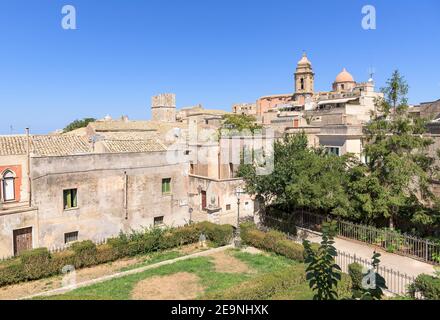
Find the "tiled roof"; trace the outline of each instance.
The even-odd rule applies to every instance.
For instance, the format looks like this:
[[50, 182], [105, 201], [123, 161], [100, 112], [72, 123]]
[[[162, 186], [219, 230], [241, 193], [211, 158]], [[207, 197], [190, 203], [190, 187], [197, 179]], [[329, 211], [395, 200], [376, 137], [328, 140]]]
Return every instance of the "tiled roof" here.
[[89, 124], [89, 126], [93, 128], [95, 132], [106, 131], [142, 131], [155, 130], [149, 127], [149, 121], [129, 121], [113, 120], [108, 121], [96, 121]]
[[[32, 135], [30, 138], [30, 153], [37, 156], [57, 156], [77, 154], [86, 153], [90, 152], [90, 147], [86, 138], [75, 136], [53, 135]], [[24, 135], [16, 135], [14, 136], [0, 136], [0, 155], [25, 155], [27, 146], [27, 137]]]
[[105, 140], [102, 142], [107, 152], [113, 153], [134, 152], [147, 152], [162, 151], [166, 151], [166, 147], [163, 144], [156, 140], [151, 139], [149, 140]]

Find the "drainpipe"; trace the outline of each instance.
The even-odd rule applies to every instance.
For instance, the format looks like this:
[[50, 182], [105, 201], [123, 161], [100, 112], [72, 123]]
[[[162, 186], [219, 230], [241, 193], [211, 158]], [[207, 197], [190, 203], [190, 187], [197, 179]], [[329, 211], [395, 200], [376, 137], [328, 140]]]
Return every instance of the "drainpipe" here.
[[32, 189], [31, 184], [32, 182], [30, 172], [30, 139], [29, 128], [26, 128], [26, 147], [27, 163], [27, 167], [28, 187], [29, 202], [28, 204], [30, 208], [32, 205]]
[[125, 215], [125, 219], [128, 220], [128, 176], [126, 171], [124, 171], [124, 205]]

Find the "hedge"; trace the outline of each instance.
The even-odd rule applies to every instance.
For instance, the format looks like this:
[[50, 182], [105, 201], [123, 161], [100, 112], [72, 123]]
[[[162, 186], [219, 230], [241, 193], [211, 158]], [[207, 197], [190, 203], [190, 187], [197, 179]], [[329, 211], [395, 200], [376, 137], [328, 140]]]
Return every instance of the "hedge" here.
[[[300, 262], [304, 262], [304, 248], [301, 244], [293, 242], [287, 238], [285, 234], [281, 233], [282, 232], [272, 230], [268, 232], [264, 232], [256, 229], [255, 225], [248, 224], [241, 225], [241, 233], [243, 242], [248, 245], [261, 249], [275, 253]], [[320, 246], [317, 244], [312, 244], [312, 248], [316, 249]]]
[[438, 277], [425, 274], [420, 274], [415, 280], [409, 287], [408, 292], [412, 298], [417, 298], [415, 293], [421, 293], [424, 298], [430, 300], [440, 300], [440, 278]]
[[184, 245], [198, 242], [201, 233], [205, 234], [207, 238], [216, 246], [222, 246], [231, 242], [234, 228], [230, 225], [218, 225], [206, 222], [176, 228], [162, 229], [157, 228], [134, 232], [127, 234], [121, 233], [118, 237], [109, 239], [106, 244], [96, 246], [92, 241], [88, 240], [72, 244], [68, 250], [52, 254], [45, 248], [40, 248], [24, 252], [17, 258], [0, 263], [0, 287], [16, 283], [44, 278], [62, 273], [63, 266], [72, 265], [77, 269], [114, 261], [126, 257], [174, 248]]

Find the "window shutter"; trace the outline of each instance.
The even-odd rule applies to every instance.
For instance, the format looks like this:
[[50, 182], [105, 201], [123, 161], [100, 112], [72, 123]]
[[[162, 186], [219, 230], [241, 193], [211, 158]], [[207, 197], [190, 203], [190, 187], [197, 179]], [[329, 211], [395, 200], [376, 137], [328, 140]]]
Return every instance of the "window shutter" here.
[[73, 189], [72, 191], [71, 189], [72, 197], [72, 207], [77, 207], [77, 189]]

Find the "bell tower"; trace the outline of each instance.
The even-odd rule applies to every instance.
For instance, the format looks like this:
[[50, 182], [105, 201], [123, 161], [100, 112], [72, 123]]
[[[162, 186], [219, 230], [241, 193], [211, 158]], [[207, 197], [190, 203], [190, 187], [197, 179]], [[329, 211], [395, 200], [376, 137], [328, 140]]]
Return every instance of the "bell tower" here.
[[314, 90], [314, 74], [311, 63], [308, 59], [306, 53], [303, 53], [302, 59], [298, 62], [295, 74], [294, 73], [295, 83], [295, 97], [298, 101], [301, 96], [304, 100], [308, 97], [313, 96]]

